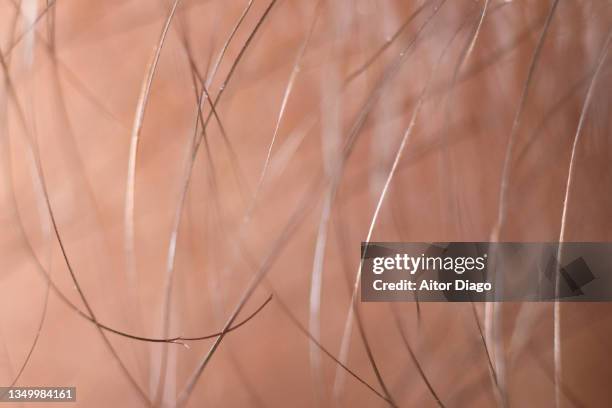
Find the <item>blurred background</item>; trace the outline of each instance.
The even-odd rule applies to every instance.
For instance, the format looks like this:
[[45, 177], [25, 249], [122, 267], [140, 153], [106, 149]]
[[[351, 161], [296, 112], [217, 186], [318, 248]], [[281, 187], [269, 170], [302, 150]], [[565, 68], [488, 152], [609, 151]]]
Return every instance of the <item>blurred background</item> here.
[[[495, 304], [367, 303], [359, 302], [359, 255], [361, 241], [611, 241], [612, 235], [611, 55], [612, 2], [604, 0], [300, 0], [110, 0], [101, 2], [68, 0], [0, 0], [0, 220], [0, 386], [77, 386], [77, 406], [344, 407], [491, 407], [608, 407], [612, 401], [610, 352], [612, 329], [609, 304], [499, 303]], [[205, 340], [183, 340], [218, 334]]]

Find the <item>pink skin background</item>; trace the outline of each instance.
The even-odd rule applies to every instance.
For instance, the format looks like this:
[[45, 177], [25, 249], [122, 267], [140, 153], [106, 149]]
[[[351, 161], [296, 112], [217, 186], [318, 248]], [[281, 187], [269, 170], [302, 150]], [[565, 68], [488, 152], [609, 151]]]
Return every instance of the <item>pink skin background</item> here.
[[[503, 166], [510, 138], [514, 132], [501, 241], [558, 241], [572, 145], [586, 95], [612, 21], [612, 6], [606, 1], [560, 1], [545, 38], [517, 127], [512, 130], [532, 59], [552, 1], [491, 1], [471, 53], [460, 63], [477, 27], [485, 1], [448, 0], [419, 32], [440, 1], [321, 1], [287, 0], [276, 2], [241, 59], [216, 108], [229, 143], [224, 142], [219, 124], [213, 118], [197, 155], [178, 230], [167, 335], [192, 336], [219, 332], [240, 300], [257, 268], [271, 252], [278, 255], [236, 322], [255, 310], [274, 289], [275, 297], [254, 319], [225, 337], [196, 383], [186, 406], [235, 407], [386, 406], [385, 402], [317, 349], [287, 316], [287, 310], [307, 329], [311, 320], [311, 284], [321, 224], [326, 237], [318, 313], [319, 341], [335, 356], [339, 356], [363, 241], [401, 141], [425, 86], [427, 91], [376, 220], [373, 241], [488, 241], [497, 222]], [[136, 160], [133, 251], [126, 251], [125, 199], [131, 136], [141, 89], [172, 3], [163, 0], [58, 1], [0, 0], [0, 44], [9, 72], [1, 72], [0, 289], [0, 385], [11, 385], [31, 349], [46, 305], [42, 330], [17, 386], [77, 386], [77, 407], [148, 406], [127, 378], [94, 325], [76, 313], [51, 290], [45, 302], [46, 283], [35, 259], [46, 269], [62, 294], [86, 313], [54, 235], [31, 150], [35, 140], [51, 207], [64, 248], [80, 285], [98, 321], [116, 329], [146, 337], [164, 337], [163, 316], [169, 249], [197, 112], [189, 59], [181, 38], [187, 38], [197, 70], [206, 78], [247, 3], [243, 0], [184, 0], [178, 7], [161, 50], [143, 120]], [[406, 337], [433, 388], [446, 407], [486, 407], [498, 405], [484, 347], [470, 304], [421, 304], [419, 319], [415, 303], [358, 304], [359, 317], [381, 376], [396, 404], [403, 407], [437, 406], [401, 339], [391, 308], [399, 314]], [[610, 241], [612, 197], [610, 88], [612, 84], [609, 55], [601, 68], [577, 147], [566, 222], [567, 241]], [[501, 334], [486, 341], [493, 360], [505, 362], [504, 388], [511, 407], [554, 407], [553, 304], [501, 304], [494, 323]], [[564, 303], [561, 307], [561, 406], [605, 407], [612, 401], [609, 305]], [[108, 339], [132, 377], [153, 405], [172, 406], [215, 340], [163, 346], [108, 334]], [[268, 3], [255, 0], [207, 89], [214, 97]], [[346, 365], [377, 390], [381, 389], [354, 321]], [[257, 189], [296, 59], [300, 64], [282, 115], [263, 182]], [[375, 100], [357, 134], [350, 157], [343, 163], [340, 156], [363, 107]], [[374, 98], [378, 84], [405, 47], [416, 38], [397, 71]], [[309, 207], [294, 233], [278, 241], [283, 230], [303, 204]], [[375, 54], [379, 57], [345, 87], [344, 81]], [[338, 164], [344, 165], [330, 205], [326, 204]], [[395, 39], [394, 33], [422, 3], [424, 8]], [[485, 304], [477, 304], [479, 322], [484, 328]], [[317, 20], [304, 52], [300, 53], [316, 14]], [[343, 375], [339, 392], [333, 392], [338, 373]]]

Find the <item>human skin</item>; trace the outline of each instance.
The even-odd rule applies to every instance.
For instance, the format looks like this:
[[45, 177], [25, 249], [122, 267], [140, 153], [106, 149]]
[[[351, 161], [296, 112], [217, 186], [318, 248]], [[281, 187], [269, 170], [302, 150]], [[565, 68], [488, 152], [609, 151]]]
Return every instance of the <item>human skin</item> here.
[[[277, 1], [255, 1], [247, 11], [247, 1], [182, 1], [171, 15], [172, 1], [58, 1], [54, 3], [6, 0], [0, 2], [0, 47], [3, 53], [0, 94], [0, 217], [0, 385], [77, 387], [77, 406], [348, 406], [437, 406], [436, 397], [446, 407], [533, 406], [606, 406], [611, 401], [609, 351], [611, 332], [609, 304], [539, 303], [476, 304], [354, 303], [350, 302], [359, 268], [360, 242], [368, 240], [431, 242], [464, 241], [559, 241], [563, 218], [566, 241], [611, 241], [610, 58], [608, 54], [612, 7], [607, 1], [511, 1]], [[148, 338], [191, 337], [215, 333], [242, 321], [272, 294], [272, 300], [243, 326], [213, 339], [168, 344], [128, 338], [96, 326], [96, 322], [121, 332]], [[207, 127], [202, 138], [197, 99], [208, 94], [215, 102], [201, 101], [201, 116]], [[222, 53], [234, 26], [246, 11], [246, 16]]]

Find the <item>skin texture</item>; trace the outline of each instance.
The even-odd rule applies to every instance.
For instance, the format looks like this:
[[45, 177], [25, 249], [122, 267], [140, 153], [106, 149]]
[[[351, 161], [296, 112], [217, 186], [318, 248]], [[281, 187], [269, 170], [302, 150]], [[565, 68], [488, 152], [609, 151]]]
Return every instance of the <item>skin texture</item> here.
[[[559, 241], [612, 241], [611, 117], [610, 113], [612, 5], [605, 1], [468, 0], [370, 1], [110, 1], [100, 2], [0, 0], [0, 175], [0, 385], [77, 386], [77, 406], [371, 407], [607, 406], [611, 400], [609, 352], [612, 329], [609, 304], [538, 303], [470, 304], [360, 303], [357, 295], [361, 241]], [[213, 338], [196, 341], [183, 339], [208, 335]]]

